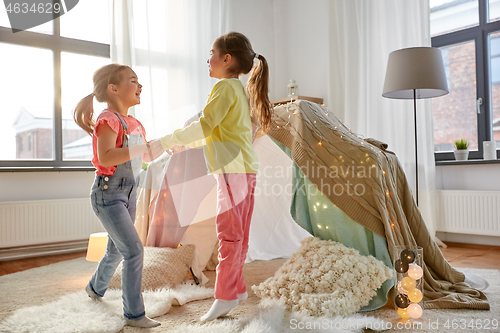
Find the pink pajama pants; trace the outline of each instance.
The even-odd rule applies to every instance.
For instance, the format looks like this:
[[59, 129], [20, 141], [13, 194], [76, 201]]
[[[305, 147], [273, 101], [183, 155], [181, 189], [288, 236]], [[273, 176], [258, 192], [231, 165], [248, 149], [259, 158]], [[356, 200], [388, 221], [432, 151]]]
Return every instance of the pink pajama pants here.
[[219, 263], [216, 269], [215, 295], [215, 299], [226, 300], [233, 300], [237, 299], [237, 294], [246, 293], [246, 284], [243, 275], [243, 267], [248, 249], [249, 231], [254, 205], [254, 192], [256, 181], [256, 174], [233, 173], [229, 174], [215, 174], [217, 182], [217, 211], [216, 226], [219, 243], [219, 253], [218, 255]]

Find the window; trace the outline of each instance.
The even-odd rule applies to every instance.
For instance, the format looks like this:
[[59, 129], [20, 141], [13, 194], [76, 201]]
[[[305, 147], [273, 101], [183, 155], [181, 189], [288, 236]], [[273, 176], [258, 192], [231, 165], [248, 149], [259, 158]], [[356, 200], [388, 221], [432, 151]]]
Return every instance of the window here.
[[[86, 0], [80, 2], [70, 11], [56, 19], [25, 31], [13, 33], [10, 24], [5, 7], [0, 3], [0, 72], [3, 78], [0, 82], [0, 91], [5, 92], [2, 96], [4, 130], [0, 132], [0, 169], [33, 168], [91, 167], [91, 138], [77, 126], [72, 117], [72, 111], [80, 99], [92, 92], [92, 75], [95, 70], [104, 65], [110, 63], [110, 13], [108, 1], [98, 0]], [[95, 105], [95, 111], [101, 110], [103, 106]]]
[[482, 141], [495, 140], [499, 149], [500, 147], [500, 0], [430, 0], [432, 46], [440, 48], [442, 52], [450, 93], [442, 97], [432, 99], [434, 127], [434, 144], [436, 161], [454, 159], [452, 151], [454, 141], [461, 138], [469, 140], [470, 159], [482, 159], [483, 153]]

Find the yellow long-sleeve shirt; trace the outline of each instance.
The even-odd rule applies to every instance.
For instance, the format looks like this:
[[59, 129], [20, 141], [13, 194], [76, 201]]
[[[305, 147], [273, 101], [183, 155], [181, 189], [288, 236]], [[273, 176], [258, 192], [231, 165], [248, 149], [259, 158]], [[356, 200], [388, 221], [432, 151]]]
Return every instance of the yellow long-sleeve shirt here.
[[252, 146], [252, 125], [248, 103], [242, 83], [237, 79], [221, 79], [214, 87], [210, 95], [202, 115], [199, 120], [192, 123], [185, 128], [174, 132], [161, 138], [161, 143], [164, 149], [169, 149], [176, 145], [182, 145], [190, 147], [199, 147], [202, 139], [205, 158], [210, 173], [258, 173], [258, 158]]

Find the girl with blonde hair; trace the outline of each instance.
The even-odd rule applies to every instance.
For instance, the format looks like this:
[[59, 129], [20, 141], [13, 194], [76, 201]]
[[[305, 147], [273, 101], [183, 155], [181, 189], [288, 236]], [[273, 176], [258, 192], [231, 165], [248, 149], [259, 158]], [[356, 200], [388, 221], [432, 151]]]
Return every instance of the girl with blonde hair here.
[[[163, 150], [159, 140], [147, 142], [145, 129], [139, 121], [128, 114], [129, 108], [140, 103], [140, 95], [143, 88], [131, 67], [111, 63], [99, 69], [93, 75], [94, 88], [93, 93], [80, 100], [74, 111], [74, 121], [92, 137], [93, 155], [92, 162], [96, 169], [96, 176], [91, 191], [91, 203], [94, 211], [108, 233], [107, 249], [96, 270], [85, 289], [90, 298], [97, 301], [102, 298], [117, 267], [123, 258], [122, 284], [124, 315], [127, 325], [137, 327], [154, 327], [161, 324], [145, 316], [144, 304], [141, 291], [143, 260], [143, 246], [134, 225], [136, 206], [137, 177], [142, 166], [142, 161], [151, 161], [162, 154]], [[93, 100], [94, 96], [98, 102], [107, 102], [107, 108], [94, 120]]]

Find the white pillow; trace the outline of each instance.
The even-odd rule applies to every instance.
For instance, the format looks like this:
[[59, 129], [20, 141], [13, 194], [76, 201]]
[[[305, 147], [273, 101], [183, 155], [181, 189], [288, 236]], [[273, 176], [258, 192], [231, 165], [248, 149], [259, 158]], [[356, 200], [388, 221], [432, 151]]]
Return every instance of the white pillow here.
[[356, 250], [333, 241], [323, 240], [314, 237], [310, 237], [303, 240], [300, 248], [279, 269], [273, 277], [267, 279], [258, 286], [252, 286], [252, 289], [258, 297], [275, 299], [286, 306], [288, 310], [297, 311], [302, 311], [311, 316], [320, 316], [349, 315], [358, 311], [361, 307], [366, 306], [384, 281], [392, 277], [391, 270], [382, 262], [371, 256], [363, 256]]

